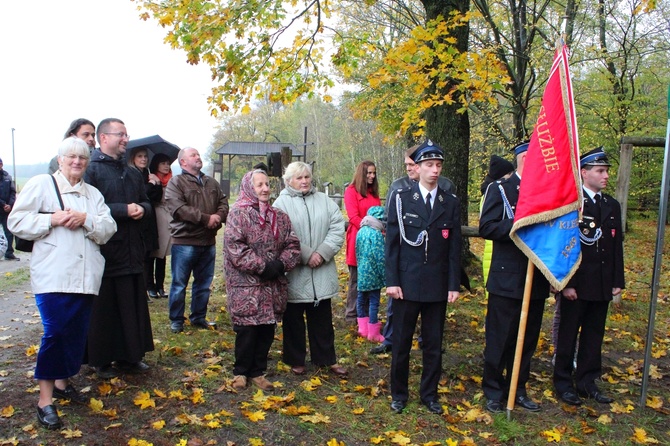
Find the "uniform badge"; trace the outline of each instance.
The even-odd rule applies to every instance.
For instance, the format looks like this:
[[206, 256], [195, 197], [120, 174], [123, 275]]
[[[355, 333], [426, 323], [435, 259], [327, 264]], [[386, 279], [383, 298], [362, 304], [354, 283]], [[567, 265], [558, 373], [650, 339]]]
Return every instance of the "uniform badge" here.
[[448, 239], [449, 235], [449, 229], [443, 229], [442, 231], [442, 235], [443, 239]]
[[595, 223], [592, 221], [591, 223], [590, 221], [589, 227], [593, 228], [595, 227]]
[[438, 199], [441, 203], [445, 200], [444, 199], [442, 195], [440, 195], [439, 194]]
[[616, 234], [616, 229], [612, 228], [614, 229], [611, 229], [612, 238], [615, 238]]
[[589, 231], [587, 228], [583, 228], [585, 229], [582, 229], [582, 233], [585, 235], [588, 235]]
[[413, 198], [415, 201], [419, 199], [419, 194], [415, 192], [413, 195]]

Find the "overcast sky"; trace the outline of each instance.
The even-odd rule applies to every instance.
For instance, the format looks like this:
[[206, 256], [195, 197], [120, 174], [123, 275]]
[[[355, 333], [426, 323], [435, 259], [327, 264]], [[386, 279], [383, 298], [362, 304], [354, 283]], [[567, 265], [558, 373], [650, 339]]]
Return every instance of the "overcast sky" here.
[[8, 1], [0, 2], [0, 59], [1, 63], [0, 90], [0, 155], [11, 175], [13, 127], [16, 164], [23, 165], [49, 161], [56, 153], [57, 147], [71, 121], [80, 117], [89, 119], [97, 125], [103, 118], [114, 117], [123, 120], [132, 139], [158, 134], [181, 147], [192, 146], [204, 153], [212, 139], [216, 122], [210, 115], [206, 100], [212, 86], [209, 69], [205, 65], [189, 66], [183, 51], [173, 50], [162, 41], [166, 32], [153, 21], [141, 22], [135, 4], [129, 0], [48, 0]]

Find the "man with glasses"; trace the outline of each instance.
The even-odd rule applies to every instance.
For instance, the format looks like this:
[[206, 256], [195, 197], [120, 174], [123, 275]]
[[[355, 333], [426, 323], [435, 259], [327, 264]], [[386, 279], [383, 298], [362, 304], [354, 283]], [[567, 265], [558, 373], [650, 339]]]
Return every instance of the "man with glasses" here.
[[127, 164], [124, 156], [129, 139], [124, 122], [114, 118], [107, 118], [99, 123], [97, 137], [100, 148], [92, 152], [90, 163], [85, 176], [85, 181], [100, 190], [117, 224], [117, 233], [100, 250], [106, 261], [100, 292], [93, 305], [88, 340], [88, 364], [93, 367], [100, 378], [106, 379], [117, 376], [118, 372], [137, 373], [146, 372], [150, 367], [142, 361], [145, 353], [154, 349], [144, 276], [144, 246], [141, 234], [141, 220], [153, 211], [146, 194], [141, 173]]

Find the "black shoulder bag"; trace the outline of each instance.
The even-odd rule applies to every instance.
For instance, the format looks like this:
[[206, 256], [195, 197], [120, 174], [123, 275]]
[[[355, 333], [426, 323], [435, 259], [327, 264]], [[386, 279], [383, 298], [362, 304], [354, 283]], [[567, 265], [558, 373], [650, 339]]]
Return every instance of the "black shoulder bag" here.
[[[24, 252], [32, 252], [33, 248], [34, 240], [26, 240], [15, 236], [15, 249]], [[55, 177], [51, 176], [58, 198], [61, 210], [64, 210], [64, 205]]]

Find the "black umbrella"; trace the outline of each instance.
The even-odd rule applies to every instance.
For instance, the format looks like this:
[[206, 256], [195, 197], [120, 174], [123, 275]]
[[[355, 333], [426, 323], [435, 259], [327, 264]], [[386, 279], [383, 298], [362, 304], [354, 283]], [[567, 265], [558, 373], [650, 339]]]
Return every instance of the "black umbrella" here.
[[178, 146], [165, 140], [157, 134], [152, 136], [136, 139], [129, 141], [126, 148], [126, 152], [128, 156], [139, 149], [146, 149], [150, 162], [154, 155], [163, 154], [167, 156], [172, 164], [177, 159], [180, 149]]

